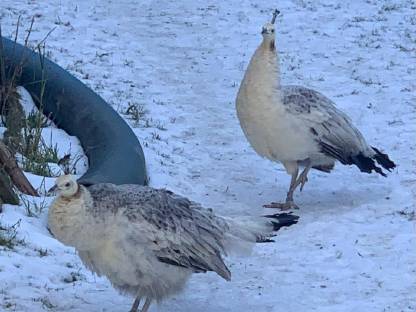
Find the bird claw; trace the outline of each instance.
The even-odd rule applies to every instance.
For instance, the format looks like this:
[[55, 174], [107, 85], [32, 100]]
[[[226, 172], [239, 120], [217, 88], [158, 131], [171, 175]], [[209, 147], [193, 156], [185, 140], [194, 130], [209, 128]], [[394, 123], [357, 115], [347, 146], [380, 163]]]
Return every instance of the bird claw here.
[[283, 211], [286, 210], [295, 209], [299, 209], [299, 208], [293, 201], [289, 201], [284, 203], [272, 202], [273, 203], [263, 205], [264, 208], [270, 208], [279, 209]]

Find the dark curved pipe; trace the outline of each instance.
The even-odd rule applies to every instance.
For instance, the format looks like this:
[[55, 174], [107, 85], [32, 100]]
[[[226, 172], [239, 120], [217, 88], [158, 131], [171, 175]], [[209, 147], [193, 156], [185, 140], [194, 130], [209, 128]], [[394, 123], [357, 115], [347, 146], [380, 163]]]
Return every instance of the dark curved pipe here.
[[58, 127], [64, 130], [69, 134], [78, 137], [89, 161], [89, 169], [78, 181], [86, 185], [101, 183], [128, 184], [146, 184], [145, 158], [140, 144], [136, 136], [128, 125], [114, 109], [99, 96], [77, 79], [55, 63], [45, 58], [42, 61], [40, 55], [27, 48], [8, 39], [2, 37], [4, 58], [7, 72], [11, 72], [24, 59], [22, 74], [18, 77], [18, 84], [26, 88], [35, 100], [37, 107], [42, 90], [42, 79], [47, 82], [44, 86], [43, 105], [42, 109], [44, 114], [53, 120]]

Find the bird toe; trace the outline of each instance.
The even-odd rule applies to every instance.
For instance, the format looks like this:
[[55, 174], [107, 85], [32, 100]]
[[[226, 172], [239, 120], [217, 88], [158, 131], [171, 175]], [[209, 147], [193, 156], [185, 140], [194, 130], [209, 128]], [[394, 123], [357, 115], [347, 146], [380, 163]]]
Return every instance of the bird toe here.
[[268, 208], [279, 209], [283, 211], [288, 210], [295, 209], [299, 209], [299, 208], [293, 201], [289, 201], [289, 202], [282, 203], [276, 202], [271, 202], [270, 204], [266, 204], [262, 206], [265, 208]]

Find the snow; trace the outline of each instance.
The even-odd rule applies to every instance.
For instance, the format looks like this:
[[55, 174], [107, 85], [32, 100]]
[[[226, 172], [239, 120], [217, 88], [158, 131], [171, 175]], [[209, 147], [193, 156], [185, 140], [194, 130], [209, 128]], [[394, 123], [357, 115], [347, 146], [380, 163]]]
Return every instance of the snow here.
[[[271, 213], [261, 205], [284, 198], [290, 180], [280, 165], [260, 158], [249, 146], [239, 126], [234, 107], [234, 100], [247, 63], [259, 42], [261, 26], [269, 20], [275, 4], [282, 13], [277, 20], [277, 46], [279, 50], [283, 83], [309, 86], [332, 98], [351, 118], [372, 145], [382, 148], [399, 166], [388, 178], [360, 173], [356, 168], [339, 165], [331, 175], [313, 171], [303, 192], [295, 194], [301, 220], [298, 224], [280, 232], [274, 244], [260, 244], [250, 257], [227, 259], [233, 275], [232, 282], [226, 282], [214, 274], [194, 275], [184, 292], [152, 307], [150, 311], [336, 311], [416, 311], [415, 177], [415, 67], [416, 35], [415, 3], [409, 0], [325, 1], [296, 0], [273, 3], [265, 1], [131, 1], [43, 1], [1, 0], [0, 15], [3, 34], [12, 37], [19, 14], [26, 29], [33, 14], [37, 17], [31, 42], [42, 39], [52, 28], [57, 27], [47, 40], [49, 57], [68, 70], [111, 103], [133, 127], [144, 148], [152, 187], [166, 187], [227, 215], [254, 215]], [[24, 206], [3, 205], [0, 223], [12, 225], [19, 220], [18, 236], [26, 242], [12, 250], [0, 250], [0, 311], [128, 311], [133, 300], [117, 294], [106, 279], [94, 276], [85, 269], [72, 248], [64, 246], [51, 237], [46, 228], [46, 208], [36, 217], [28, 217]], [[123, 114], [130, 104], [142, 105], [147, 112], [138, 124]], [[58, 135], [60, 150], [64, 155], [72, 143], [68, 136]], [[39, 186], [40, 178], [27, 174]]]

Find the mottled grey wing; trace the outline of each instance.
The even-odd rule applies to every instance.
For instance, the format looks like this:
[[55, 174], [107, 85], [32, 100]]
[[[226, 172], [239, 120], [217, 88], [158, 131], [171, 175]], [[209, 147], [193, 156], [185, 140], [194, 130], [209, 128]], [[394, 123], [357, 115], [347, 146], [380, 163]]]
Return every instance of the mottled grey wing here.
[[351, 156], [364, 152], [368, 152], [369, 148], [358, 128], [354, 127], [348, 116], [341, 111], [337, 109], [332, 101], [317, 91], [300, 86], [286, 86], [282, 88], [282, 100], [288, 112], [301, 119], [302, 123], [309, 128], [310, 133], [320, 146], [322, 152], [328, 156], [338, 159], [343, 164], [351, 164]]
[[127, 185], [99, 184], [88, 187], [94, 201], [95, 214], [104, 213], [110, 211], [115, 214], [121, 212], [137, 230], [142, 230], [141, 235], [146, 236], [146, 245], [161, 262], [190, 269], [195, 272], [214, 271], [227, 280], [230, 280], [230, 272], [222, 260], [222, 256], [225, 252], [223, 244], [224, 234], [228, 227], [225, 221], [213, 214], [211, 210], [204, 209], [185, 198], [163, 189], [159, 190], [144, 186], [136, 185]]

